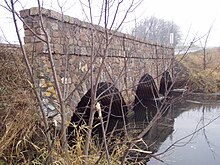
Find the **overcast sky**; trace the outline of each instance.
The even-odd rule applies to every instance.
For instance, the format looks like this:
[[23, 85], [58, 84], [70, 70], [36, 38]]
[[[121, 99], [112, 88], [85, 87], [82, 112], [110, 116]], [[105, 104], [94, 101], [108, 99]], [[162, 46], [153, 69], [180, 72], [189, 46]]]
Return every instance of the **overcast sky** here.
[[[183, 35], [183, 39], [187, 39], [187, 43], [192, 41], [195, 36], [200, 37], [205, 35], [213, 24], [211, 32], [207, 45], [210, 46], [220, 46], [220, 19], [219, 0], [159, 0], [143, 0], [142, 4], [138, 6], [134, 12], [130, 12], [126, 20], [127, 23], [123, 24], [122, 30], [125, 32], [130, 32], [135, 25], [135, 20], [137, 22], [144, 18], [153, 16], [174, 22], [180, 26]], [[4, 8], [0, 7], [0, 29], [1, 27], [0, 36], [2, 37], [6, 37], [8, 41], [12, 42], [16, 41], [16, 36], [14, 31], [14, 27], [9, 13]], [[82, 9], [77, 0], [60, 0], [61, 4], [66, 1], [64, 8], [64, 14], [76, 17], [82, 20], [87, 20], [83, 13]], [[16, 6], [18, 10], [22, 9], [21, 4], [25, 8], [29, 8], [37, 5], [36, 0], [20, 0], [20, 4]], [[94, 17], [94, 22], [98, 20], [99, 10], [101, 6], [101, 0], [92, 0], [93, 10], [93, 14], [98, 17]], [[58, 5], [56, 0], [44, 0], [44, 7], [52, 9], [59, 11]], [[118, 18], [118, 23], [122, 19], [124, 12], [123, 12], [126, 7], [129, 6], [131, 0], [124, 0], [124, 2], [120, 9], [120, 14]], [[200, 45], [205, 42], [205, 37], [195, 44]], [[80, 0], [86, 4], [87, 4], [88, 0]], [[0, 4], [4, 6], [4, 2], [1, 0]], [[83, 9], [87, 9], [85, 5]], [[189, 33], [188, 37], [185, 36]], [[2, 31], [4, 34], [3, 36]]]

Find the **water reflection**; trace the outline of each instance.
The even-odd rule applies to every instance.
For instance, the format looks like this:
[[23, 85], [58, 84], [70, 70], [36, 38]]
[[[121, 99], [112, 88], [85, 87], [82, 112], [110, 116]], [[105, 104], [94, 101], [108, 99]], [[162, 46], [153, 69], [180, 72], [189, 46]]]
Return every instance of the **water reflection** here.
[[[214, 165], [220, 164], [220, 135], [219, 131], [220, 125], [220, 118], [216, 118], [220, 115], [220, 105], [213, 104], [211, 105], [204, 105], [192, 103], [186, 103], [180, 104], [177, 106], [173, 107], [170, 113], [171, 117], [175, 120], [169, 123], [168, 131], [162, 131], [165, 133], [161, 133], [162, 128], [158, 129], [154, 129], [152, 132], [153, 137], [149, 136], [149, 133], [145, 138], [146, 141], [156, 142], [153, 146], [154, 151], [156, 152], [155, 155], [160, 155], [159, 158], [165, 162], [163, 163], [158, 161], [153, 158], [146, 164], [151, 165], [166, 164], [173, 165], [177, 165], [196, 164], [203, 165], [210, 164]], [[200, 130], [194, 134], [195, 130], [196, 130]], [[155, 134], [158, 134], [158, 139]], [[210, 125], [209, 122], [213, 122]], [[166, 151], [164, 154], [160, 154], [164, 152]], [[187, 137], [187, 135], [191, 135]], [[166, 150], [169, 148], [167, 152]], [[205, 127], [203, 126], [208, 125]]]
[[[174, 120], [175, 116], [179, 115], [178, 111], [173, 112], [173, 107], [169, 102], [169, 100], [160, 99], [150, 100], [143, 100], [143, 99], [135, 104], [133, 109], [134, 113], [133, 119], [134, 125], [130, 128], [132, 128], [132, 133], [134, 138], [136, 137], [146, 129], [153, 123], [153, 124], [147, 132], [142, 138], [143, 139], [137, 142], [136, 143], [135, 149], [141, 150], [144, 151], [149, 150], [155, 152], [158, 150], [158, 147], [160, 143], [166, 140], [167, 136], [173, 132]], [[135, 161], [148, 161], [149, 159], [149, 155], [141, 152], [131, 152], [130, 156], [131, 158], [135, 158]], [[132, 162], [134, 162], [134, 159], [131, 159]], [[156, 121], [154, 120], [157, 119]]]

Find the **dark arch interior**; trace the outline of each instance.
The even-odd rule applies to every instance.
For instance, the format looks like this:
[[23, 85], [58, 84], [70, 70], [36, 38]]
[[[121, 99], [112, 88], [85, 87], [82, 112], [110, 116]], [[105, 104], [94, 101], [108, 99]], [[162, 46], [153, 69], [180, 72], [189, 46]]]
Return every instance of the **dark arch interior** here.
[[136, 91], [136, 98], [137, 100], [135, 101], [151, 100], [155, 98], [159, 98], [159, 93], [156, 85], [154, 80], [152, 76], [148, 74], [146, 74], [142, 76], [138, 84]]
[[162, 74], [162, 76], [160, 82], [160, 86], [159, 93], [163, 95], [167, 94], [165, 93], [168, 92], [170, 89], [171, 91], [172, 81], [171, 77], [168, 71], [164, 71]]
[[161, 104], [161, 102], [158, 90], [155, 82], [152, 76], [148, 74], [146, 74], [141, 77], [136, 90], [136, 94], [133, 106], [134, 116], [134, 120], [138, 122], [150, 122], [157, 112], [157, 111]]
[[[106, 124], [109, 117], [109, 121], [107, 129], [107, 133], [113, 130], [116, 125], [116, 128], [121, 129], [124, 125], [124, 119], [126, 122], [127, 107], [125, 102], [121, 94], [117, 88], [112, 84], [107, 82], [100, 82], [97, 87], [96, 94], [97, 101], [101, 104], [102, 114], [103, 120]], [[89, 89], [86, 94], [82, 97], [76, 108], [76, 111], [73, 115], [71, 119], [71, 124], [76, 123], [77, 123], [79, 127], [80, 125], [84, 124], [88, 124], [91, 108], [91, 89]], [[94, 124], [95, 125], [97, 126], [93, 128], [93, 135], [98, 134], [101, 139], [103, 134], [101, 126], [99, 123], [98, 114], [96, 111], [95, 115]], [[67, 131], [68, 135], [68, 139], [69, 141], [74, 140], [74, 137], [73, 132], [75, 128], [71, 125], [70, 124]]]

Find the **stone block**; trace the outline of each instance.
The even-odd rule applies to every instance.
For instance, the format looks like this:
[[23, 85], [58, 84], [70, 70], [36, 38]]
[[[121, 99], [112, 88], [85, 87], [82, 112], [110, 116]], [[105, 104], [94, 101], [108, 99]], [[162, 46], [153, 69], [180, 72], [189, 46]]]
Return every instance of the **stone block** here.
[[[34, 7], [30, 8], [30, 15], [33, 16], [40, 14], [39, 13], [39, 8], [37, 7]], [[42, 8], [40, 8], [40, 10], [42, 14], [42, 15], [46, 16], [44, 15], [48, 16], [49, 14], [49, 12], [50, 10]]]
[[54, 30], [59, 30], [59, 28], [58, 21], [53, 21], [49, 24], [51, 25], [51, 29]]
[[69, 17], [69, 22], [70, 24], [74, 24], [75, 22], [75, 18], [71, 17]]
[[28, 36], [24, 37], [24, 42], [25, 44], [33, 42], [32, 41], [32, 37]]
[[52, 31], [52, 37], [57, 38], [61, 37], [62, 35], [61, 36], [61, 31], [57, 30], [56, 31]]
[[35, 16], [36, 17], [28, 17], [24, 18], [25, 25], [24, 23], [24, 29], [26, 29], [40, 27], [39, 18]]
[[66, 15], [63, 15], [63, 21], [69, 23], [70, 21], [70, 17]]
[[60, 42], [62, 45], [66, 45], [67, 44], [66, 41], [67, 39], [63, 37], [61, 39], [60, 37]]
[[69, 39], [69, 44], [71, 44], [69, 45], [74, 44], [74, 40], [71, 36]]
[[88, 39], [87, 35], [85, 33], [85, 32], [80, 35], [80, 40], [83, 41], [87, 41]]
[[31, 43], [25, 43], [24, 47], [27, 52], [32, 52], [34, 48], [34, 45]]
[[88, 46], [86, 47], [87, 51], [87, 55], [91, 55], [92, 51], [92, 50], [91, 46]]
[[41, 42], [37, 43], [34, 43], [35, 51], [40, 53], [41, 52], [45, 51], [44, 50], [44, 44]]
[[74, 24], [79, 25], [80, 25], [82, 21], [78, 20], [80, 19], [74, 18]]
[[28, 9], [24, 9], [26, 10], [21, 10], [20, 12], [20, 16], [23, 18], [28, 17], [30, 13], [30, 10]]
[[49, 14], [51, 18], [61, 21], [62, 21], [62, 15], [59, 13], [55, 11], [50, 10], [50, 14]]
[[60, 38], [56, 38], [52, 37], [51, 39], [51, 43], [54, 44], [60, 44], [61, 43], [61, 39]]
[[34, 7], [30, 9], [30, 14], [31, 16], [36, 15], [40, 14], [39, 13], [39, 11], [38, 7]]
[[69, 54], [74, 54], [75, 52], [75, 47], [72, 43], [72, 45], [69, 45]]
[[24, 32], [25, 36], [32, 36], [34, 34], [30, 31], [32, 30], [26, 29]]
[[83, 46], [81, 41], [79, 39], [77, 42], [77, 46], [81, 46], [79, 47]]
[[87, 55], [88, 54], [87, 51], [86, 47], [81, 47], [81, 55]]
[[35, 28], [36, 30], [35, 29], [36, 34], [40, 35], [44, 34], [44, 33], [41, 27]]
[[74, 58], [70, 58], [68, 62], [69, 62], [70, 65], [73, 65], [75, 63], [75, 59]]
[[63, 45], [59, 44], [54, 44], [53, 47], [54, 53], [61, 54], [63, 54]]
[[75, 46], [74, 49], [74, 54], [80, 55], [81, 54], [81, 50], [79, 46]]

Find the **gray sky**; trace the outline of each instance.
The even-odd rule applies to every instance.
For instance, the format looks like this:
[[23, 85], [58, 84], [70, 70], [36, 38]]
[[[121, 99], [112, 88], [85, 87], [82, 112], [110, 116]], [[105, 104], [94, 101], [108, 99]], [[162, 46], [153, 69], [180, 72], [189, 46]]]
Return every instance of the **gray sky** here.
[[[153, 16], [174, 22], [180, 26], [183, 35], [183, 39], [186, 39], [187, 43], [191, 42], [194, 37], [201, 37], [205, 35], [213, 24], [211, 32], [207, 45], [210, 46], [220, 46], [220, 11], [218, 8], [219, 4], [219, 0], [157, 0], [145, 0], [132, 12], [130, 12], [122, 28], [123, 32], [130, 32], [135, 25], [135, 21], [137, 22], [144, 18]], [[3, 32], [8, 41], [12, 42], [12, 43], [16, 41], [16, 37], [12, 20], [10, 17], [10, 13], [5, 10], [4, 8], [0, 7], [0, 29], [1, 27], [0, 36], [4, 37], [2, 33]], [[72, 16], [78, 18], [82, 20], [86, 20], [86, 17], [83, 12], [82, 7], [78, 2], [78, 0], [60, 0], [61, 5], [66, 4], [63, 6], [64, 14]], [[99, 19], [100, 11], [102, 0], [92, 0], [92, 11], [94, 14], [94, 23], [97, 23]], [[20, 4], [17, 4], [16, 7], [18, 11], [23, 8], [29, 8], [37, 5], [36, 0], [20, 0]], [[123, 17], [125, 9], [127, 8], [132, 0], [124, 0], [123, 4], [120, 7], [120, 12], [117, 18], [116, 26], [120, 22]], [[57, 0], [44, 0], [43, 6], [57, 11], [61, 11], [57, 4]], [[202, 37], [196, 44], [200, 46], [204, 43], [206, 37]], [[88, 12], [88, 8], [86, 7], [88, 0], [80, 0], [85, 4], [83, 6], [86, 12]], [[111, 16], [115, 8], [113, 5]], [[4, 5], [4, 2], [0, 2], [1, 5]], [[20, 24], [21, 30], [22, 28], [22, 24]]]

